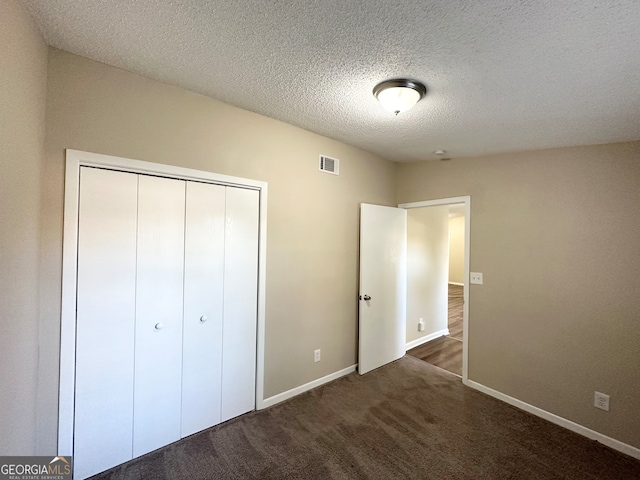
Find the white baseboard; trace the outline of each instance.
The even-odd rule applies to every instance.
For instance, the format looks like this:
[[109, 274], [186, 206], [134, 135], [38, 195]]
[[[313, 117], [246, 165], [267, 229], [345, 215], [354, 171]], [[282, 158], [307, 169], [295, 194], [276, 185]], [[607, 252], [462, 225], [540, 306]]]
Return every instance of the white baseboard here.
[[357, 365], [351, 366], [300, 386], [273, 396], [263, 400], [262, 404], [257, 409], [263, 409], [271, 406], [291, 398], [312, 389], [351, 373], [356, 370]]
[[551, 413], [495, 390], [473, 381], [468, 380], [463, 383], [470, 387], [507, 403], [562, 427], [596, 441], [613, 449], [640, 460], [640, 449], [624, 443], [564, 418]]
[[446, 335], [450, 335], [450, 333], [448, 328], [433, 333], [412, 341], [406, 344], [406, 349], [407, 351], [418, 346], [440, 337]]
[[463, 286], [464, 288], [464, 283], [457, 282], [453, 282], [449, 281], [448, 284], [452, 285]]

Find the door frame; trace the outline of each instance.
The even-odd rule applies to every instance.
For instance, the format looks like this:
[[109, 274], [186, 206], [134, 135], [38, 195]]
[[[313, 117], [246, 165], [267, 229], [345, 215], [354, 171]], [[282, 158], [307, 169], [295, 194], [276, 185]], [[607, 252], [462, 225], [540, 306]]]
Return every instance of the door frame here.
[[195, 181], [257, 190], [259, 195], [258, 280], [256, 367], [256, 383], [255, 394], [256, 409], [264, 409], [264, 365], [266, 273], [267, 207], [267, 196], [268, 186], [266, 182], [163, 164], [67, 149], [66, 155], [63, 232], [62, 283], [60, 349], [60, 362], [58, 420], [58, 455], [71, 456], [73, 452], [74, 412], [75, 404], [75, 365], [77, 278], [77, 252], [80, 167], [85, 166], [185, 180]]
[[456, 204], [464, 204], [465, 216], [464, 263], [464, 271], [465, 285], [463, 295], [463, 344], [462, 367], [462, 380], [465, 385], [468, 381], [468, 366], [469, 316], [469, 289], [470, 267], [470, 250], [471, 200], [471, 196], [461, 196], [439, 199], [399, 204], [397, 208], [411, 209], [416, 208], [440, 206], [444, 206]]

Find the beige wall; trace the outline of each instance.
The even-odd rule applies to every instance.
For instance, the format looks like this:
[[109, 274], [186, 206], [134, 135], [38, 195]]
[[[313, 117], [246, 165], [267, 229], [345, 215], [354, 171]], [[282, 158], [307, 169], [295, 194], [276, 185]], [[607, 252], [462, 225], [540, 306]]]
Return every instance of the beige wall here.
[[448, 282], [465, 284], [464, 271], [464, 250], [465, 228], [465, 216], [457, 216], [449, 219], [449, 263]]
[[[2, 165], [0, 215], [0, 317], [2, 362], [0, 368], [0, 454], [54, 453], [57, 422], [59, 311], [64, 148], [72, 148], [265, 180], [270, 183], [269, 204], [266, 371], [266, 396], [271, 396], [353, 364], [356, 358], [356, 315], [358, 202], [395, 204], [395, 165], [371, 154], [195, 94], [53, 49], [46, 70], [47, 50], [29, 18], [14, 0], [0, 0], [0, 132]], [[471, 269], [485, 273], [485, 283], [470, 290], [470, 379], [640, 448], [640, 329], [637, 322], [640, 309], [638, 240], [640, 236], [639, 189], [640, 179], [640, 142], [398, 166], [397, 201], [406, 202], [465, 195], [472, 195]], [[320, 152], [342, 159], [340, 177], [317, 173], [317, 157]], [[594, 389], [611, 395], [611, 413], [592, 408]], [[323, 362], [313, 364], [314, 348], [323, 348]], [[42, 166], [46, 90], [46, 156]]]
[[[484, 285], [470, 285], [469, 350], [469, 375], [470, 379], [636, 447], [640, 448], [640, 293], [639, 287], [640, 269], [639, 241], [640, 235], [640, 142], [609, 145], [549, 150], [498, 156], [400, 165], [398, 173], [398, 202], [405, 202], [468, 195], [472, 196], [470, 270], [484, 273]], [[611, 411], [607, 413], [593, 408], [593, 390], [611, 394]]]
[[[435, 206], [407, 210], [407, 343], [447, 328], [448, 320], [448, 300], [447, 291], [448, 269], [448, 206]], [[425, 323], [425, 331], [418, 331], [418, 322], [421, 317]]]
[[44, 142], [47, 48], [30, 18], [15, 0], [0, 0], [0, 146], [0, 163], [3, 169], [0, 178], [0, 413], [0, 455], [27, 455], [35, 453], [36, 421], [36, 388], [38, 345], [38, 305], [39, 215], [40, 183]]
[[[47, 109], [46, 176], [43, 204], [44, 219], [43, 228], [45, 250], [43, 262], [42, 325], [48, 337], [41, 369], [43, 419], [49, 419], [42, 436], [42, 451], [55, 441], [58, 362], [64, 150], [70, 148], [245, 177], [269, 182], [267, 264], [265, 396], [269, 397], [352, 365], [356, 362], [357, 307], [358, 211], [360, 202], [389, 205], [395, 202], [395, 167], [393, 163], [362, 151], [277, 121], [224, 104], [211, 99], [51, 48], [50, 52]], [[325, 154], [341, 159], [340, 177], [318, 172], [318, 154]], [[322, 349], [322, 362], [313, 363], [313, 349]]]

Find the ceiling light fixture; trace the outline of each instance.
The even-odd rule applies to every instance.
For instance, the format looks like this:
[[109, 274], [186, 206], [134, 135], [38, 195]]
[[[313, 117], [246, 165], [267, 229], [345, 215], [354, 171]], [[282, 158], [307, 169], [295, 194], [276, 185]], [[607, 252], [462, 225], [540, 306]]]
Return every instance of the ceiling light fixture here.
[[384, 81], [375, 86], [373, 90], [373, 94], [384, 108], [396, 114], [410, 109], [427, 94], [426, 86], [420, 82], [406, 79], [394, 79]]

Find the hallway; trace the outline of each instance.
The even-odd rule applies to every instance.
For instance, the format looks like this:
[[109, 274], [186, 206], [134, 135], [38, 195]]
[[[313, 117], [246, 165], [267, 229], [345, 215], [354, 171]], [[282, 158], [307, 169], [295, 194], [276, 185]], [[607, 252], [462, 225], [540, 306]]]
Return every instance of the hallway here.
[[464, 287], [458, 285], [448, 284], [448, 321], [449, 335], [443, 336], [410, 350], [406, 353], [462, 377], [463, 326]]

